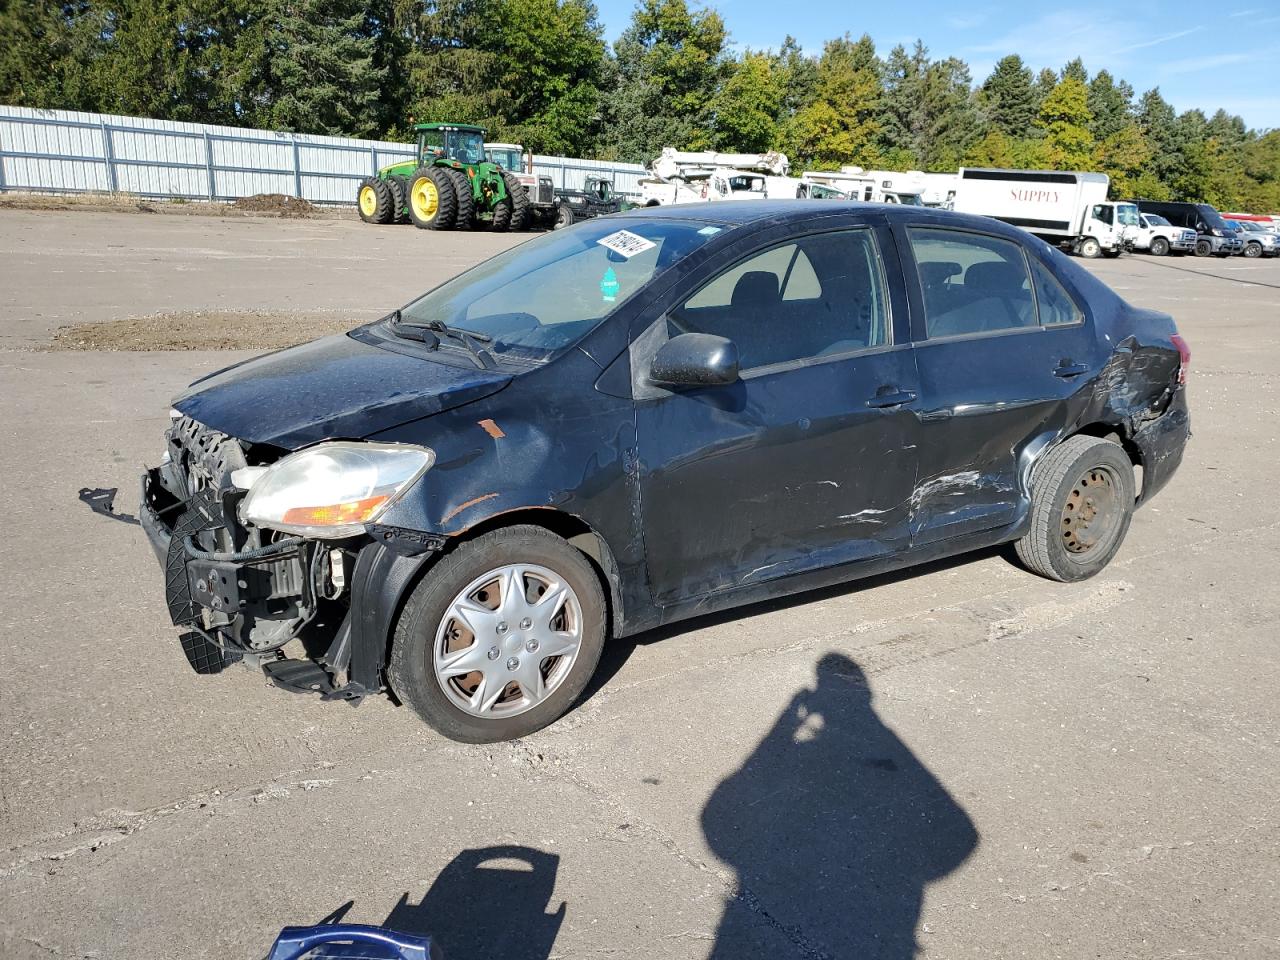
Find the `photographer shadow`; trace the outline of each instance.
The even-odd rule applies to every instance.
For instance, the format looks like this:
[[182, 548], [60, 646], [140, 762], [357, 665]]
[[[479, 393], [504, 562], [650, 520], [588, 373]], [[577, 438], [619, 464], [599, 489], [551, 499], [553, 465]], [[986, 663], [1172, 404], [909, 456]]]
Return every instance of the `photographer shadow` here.
[[976, 848], [979, 836], [970, 818], [937, 780], [875, 712], [866, 678], [859, 666], [844, 655], [828, 654], [818, 663], [816, 686], [798, 692], [745, 764], [718, 785], [702, 811], [702, 828], [713, 852], [736, 871], [739, 894], [727, 905], [711, 956], [717, 960], [737, 960], [766, 955], [758, 939], [763, 924], [779, 927], [801, 954], [872, 960], [908, 960], [918, 953], [916, 934], [925, 887], [956, 869]]

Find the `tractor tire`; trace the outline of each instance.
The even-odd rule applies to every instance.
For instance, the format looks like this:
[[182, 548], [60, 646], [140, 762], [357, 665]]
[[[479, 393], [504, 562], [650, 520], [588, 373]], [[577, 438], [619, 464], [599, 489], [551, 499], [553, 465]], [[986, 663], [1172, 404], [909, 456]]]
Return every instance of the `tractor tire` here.
[[570, 226], [574, 223], [576, 218], [572, 207], [566, 202], [561, 202], [558, 206], [555, 220], [552, 229], [559, 230]]
[[453, 230], [457, 209], [457, 197], [453, 179], [445, 169], [428, 166], [418, 168], [410, 178], [408, 203], [410, 219], [419, 229], [444, 230]]
[[510, 230], [512, 221], [512, 203], [511, 198], [507, 197], [498, 202], [495, 206], [492, 213], [491, 229], [495, 232], [506, 232]]
[[408, 179], [402, 176], [391, 176], [387, 181], [393, 197], [394, 209], [393, 223], [400, 224], [406, 223], [410, 220], [407, 211], [408, 195]]
[[472, 230], [475, 223], [475, 204], [470, 180], [464, 172], [454, 169], [446, 170], [452, 178], [457, 199], [457, 211], [455, 219], [455, 228], [461, 230]]
[[511, 206], [510, 229], [517, 232], [524, 231], [530, 227], [530, 205], [528, 195], [524, 187], [512, 173], [503, 173], [504, 178]]
[[368, 223], [385, 224], [390, 222], [394, 215], [394, 200], [387, 182], [375, 177], [369, 177], [361, 182], [357, 196], [357, 205], [361, 219]]

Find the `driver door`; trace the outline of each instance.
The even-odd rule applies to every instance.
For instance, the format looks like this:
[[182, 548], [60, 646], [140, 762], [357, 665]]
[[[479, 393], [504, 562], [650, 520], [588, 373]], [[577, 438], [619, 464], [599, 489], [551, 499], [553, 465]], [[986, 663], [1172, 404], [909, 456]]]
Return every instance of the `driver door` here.
[[[825, 567], [888, 555], [907, 546], [909, 501], [916, 474], [918, 420], [913, 409], [918, 387], [912, 351], [906, 343], [905, 308], [890, 291], [885, 262], [893, 255], [887, 232], [860, 225], [797, 236], [793, 225], [785, 229], [786, 236], [687, 283], [671, 308], [640, 336], [634, 349], [642, 520], [650, 586], [656, 603], [667, 604]], [[646, 366], [667, 339], [689, 332], [714, 334], [734, 341], [740, 356], [740, 378], [725, 385], [660, 388], [647, 379]], [[901, 346], [894, 346], [893, 317], [902, 320]]]

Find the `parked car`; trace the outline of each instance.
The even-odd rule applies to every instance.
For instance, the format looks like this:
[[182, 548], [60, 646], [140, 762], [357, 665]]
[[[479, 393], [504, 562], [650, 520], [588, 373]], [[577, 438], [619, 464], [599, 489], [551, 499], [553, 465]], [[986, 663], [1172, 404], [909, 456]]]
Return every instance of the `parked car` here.
[[1230, 230], [1227, 223], [1213, 206], [1208, 204], [1138, 200], [1137, 204], [1140, 212], [1160, 215], [1173, 225], [1195, 230], [1198, 234], [1194, 254], [1199, 257], [1215, 256], [1227, 257], [1243, 250], [1243, 245], [1239, 238]]
[[1260, 222], [1249, 220], [1230, 220], [1227, 222], [1234, 227], [1244, 244], [1243, 255], [1250, 258], [1265, 257], [1273, 257], [1280, 253], [1280, 237]]
[[1197, 236], [1196, 232], [1190, 228], [1175, 227], [1160, 215], [1143, 213], [1138, 216], [1138, 226], [1132, 242], [1135, 250], [1144, 250], [1158, 256], [1167, 255], [1171, 252], [1185, 253], [1194, 252]]
[[144, 473], [141, 521], [163, 567], [169, 612], [196, 672], [214, 673], [237, 661], [260, 667], [278, 686], [351, 701], [387, 689], [448, 738], [479, 742], [523, 736], [556, 720], [583, 694], [608, 636], [627, 636], [692, 616], [1008, 542], [1029, 569], [1056, 581], [1080, 581], [1103, 569], [1121, 546], [1134, 509], [1154, 497], [1178, 467], [1189, 432], [1185, 385], [1190, 355], [1170, 316], [1130, 305], [1082, 267], [1024, 231], [992, 220], [903, 205], [871, 207], [838, 201], [764, 201], [652, 208], [590, 221], [525, 242], [443, 284], [377, 323], [235, 365], [197, 381], [175, 401], [161, 465]]

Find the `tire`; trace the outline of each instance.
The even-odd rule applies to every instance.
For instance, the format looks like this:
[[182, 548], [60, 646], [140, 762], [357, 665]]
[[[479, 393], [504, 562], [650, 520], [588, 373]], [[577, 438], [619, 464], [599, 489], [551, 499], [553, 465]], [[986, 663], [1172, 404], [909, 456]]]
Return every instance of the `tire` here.
[[380, 225], [390, 223], [394, 216], [394, 200], [389, 184], [380, 178], [370, 177], [362, 181], [357, 193], [357, 206], [360, 217], [366, 222]]
[[453, 182], [457, 201], [457, 209], [455, 219], [455, 229], [464, 230], [473, 229], [475, 221], [474, 216], [475, 212], [474, 199], [470, 181], [464, 172], [454, 169], [446, 169]]
[[492, 216], [491, 229], [495, 232], [506, 232], [511, 229], [512, 219], [512, 203], [509, 197], [501, 200], [495, 205]]
[[1207, 240], [1199, 239], [1196, 243], [1193, 254], [1197, 257], [1209, 257], [1212, 253], [1212, 244]]
[[406, 209], [408, 193], [408, 179], [402, 176], [391, 176], [387, 181], [392, 193], [394, 208], [393, 223], [400, 224], [409, 222], [409, 217]]
[[419, 167], [409, 179], [409, 216], [414, 225], [421, 229], [448, 230], [453, 228], [457, 209], [457, 198], [452, 179], [444, 169], [437, 167]]
[[517, 232], [527, 230], [530, 226], [530, 205], [527, 193], [520, 181], [512, 173], [503, 173], [506, 187], [511, 206], [510, 229]]
[[576, 218], [572, 208], [568, 203], [562, 202], [558, 205], [557, 214], [552, 229], [557, 230], [570, 226], [574, 223]]
[[1160, 237], [1156, 237], [1151, 240], [1150, 249], [1151, 254], [1157, 256], [1164, 256], [1168, 255], [1170, 248], [1170, 243], [1166, 238]]
[[[497, 742], [526, 736], [558, 720], [582, 694], [598, 664], [605, 640], [607, 607], [600, 580], [587, 558], [563, 539], [538, 526], [522, 525], [495, 530], [462, 545], [439, 561], [415, 587], [397, 621], [388, 668], [388, 679], [393, 692], [435, 730], [453, 740], [471, 743]], [[550, 586], [549, 580], [567, 589], [564, 599], [556, 602], [551, 624], [542, 628], [531, 620], [537, 616], [537, 585]], [[507, 607], [509, 619], [526, 610], [533, 616], [508, 624], [502, 617], [507, 598], [521, 595], [507, 592], [508, 580], [488, 579], [491, 573], [510, 572], [510, 565], [521, 565], [525, 596]], [[544, 696], [528, 706], [520, 676], [534, 666], [548, 687]], [[576, 626], [577, 640], [572, 658], [542, 656], [535, 663], [527, 651], [567, 644]], [[483, 700], [490, 690], [500, 697], [494, 704], [468, 709], [458, 705], [477, 695]], [[479, 652], [482, 638], [487, 646], [474, 671], [459, 673], [473, 663], [464, 651]], [[463, 601], [476, 631], [451, 612]], [[454, 676], [441, 678], [450, 668], [438, 665], [442, 658], [462, 653], [453, 663]], [[470, 641], [450, 650], [450, 645], [470, 634]]]
[[1059, 582], [1079, 581], [1095, 575], [1107, 565], [1118, 550], [1128, 530], [1134, 507], [1135, 487], [1132, 463], [1120, 444], [1078, 434], [1064, 440], [1045, 453], [1033, 468], [1031, 479], [1031, 528], [1014, 546], [1018, 557], [1028, 570]]
[[1102, 251], [1099, 242], [1094, 238], [1090, 237], [1081, 241], [1078, 249], [1081, 256], [1088, 259], [1094, 259], [1100, 256]]
[[1246, 246], [1244, 252], [1244, 256], [1248, 258], [1259, 258], [1262, 254], [1262, 245], [1258, 242], [1249, 242]]

